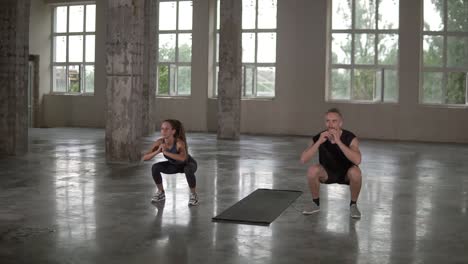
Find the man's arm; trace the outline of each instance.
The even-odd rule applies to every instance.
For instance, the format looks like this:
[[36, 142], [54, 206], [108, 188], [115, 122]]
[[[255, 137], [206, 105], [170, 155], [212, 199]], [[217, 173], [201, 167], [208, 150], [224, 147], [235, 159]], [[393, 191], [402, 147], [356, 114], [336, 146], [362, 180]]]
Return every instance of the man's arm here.
[[303, 163], [303, 164], [309, 161], [317, 152], [321, 144], [326, 141], [329, 134], [327, 131], [323, 131], [325, 132], [322, 132], [317, 140], [317, 141], [311, 143], [308, 148], [304, 150], [301, 156], [300, 162]]
[[337, 142], [337, 143], [339, 147], [347, 158], [349, 160], [354, 164], [358, 166], [361, 162], [361, 153], [359, 149], [359, 142], [357, 138], [355, 137], [351, 142], [350, 146], [348, 148], [341, 140]]
[[300, 159], [301, 163], [305, 164], [306, 163], [316, 154], [320, 145], [317, 140], [317, 142], [312, 142], [307, 149], [304, 150], [302, 154]]

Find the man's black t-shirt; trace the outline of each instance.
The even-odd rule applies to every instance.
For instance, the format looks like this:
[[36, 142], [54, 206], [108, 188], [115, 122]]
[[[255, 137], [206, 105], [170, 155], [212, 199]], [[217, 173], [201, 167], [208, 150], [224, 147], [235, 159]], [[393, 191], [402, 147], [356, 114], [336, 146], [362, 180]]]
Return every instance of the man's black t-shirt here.
[[[329, 177], [326, 183], [347, 183], [345, 180], [345, 176], [350, 167], [354, 165], [344, 154], [338, 146], [337, 144], [333, 144], [328, 140], [319, 146], [319, 162], [324, 168], [326, 170]], [[356, 136], [352, 132], [343, 129], [340, 139], [345, 145], [349, 147], [352, 141]], [[318, 139], [323, 131], [313, 137], [314, 144]]]

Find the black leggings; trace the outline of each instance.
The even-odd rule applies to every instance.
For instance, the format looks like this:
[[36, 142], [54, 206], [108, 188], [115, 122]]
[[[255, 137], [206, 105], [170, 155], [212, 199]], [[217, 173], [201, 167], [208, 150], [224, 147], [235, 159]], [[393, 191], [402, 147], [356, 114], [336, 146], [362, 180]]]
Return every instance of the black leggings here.
[[197, 169], [197, 163], [190, 155], [186, 163], [177, 164], [167, 161], [155, 163], [152, 167], [152, 175], [154, 180], [156, 184], [162, 184], [162, 178], [161, 173], [167, 174], [184, 173], [186, 177], [188, 184], [190, 188], [196, 188], [196, 182], [195, 173]]

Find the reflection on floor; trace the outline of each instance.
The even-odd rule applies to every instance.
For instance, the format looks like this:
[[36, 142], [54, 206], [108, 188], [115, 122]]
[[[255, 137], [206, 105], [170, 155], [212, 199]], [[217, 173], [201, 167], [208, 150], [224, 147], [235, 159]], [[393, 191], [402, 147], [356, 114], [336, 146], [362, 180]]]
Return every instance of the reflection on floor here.
[[[153, 163], [161, 159], [134, 165], [106, 164], [104, 152], [104, 131], [97, 129], [64, 129], [30, 129], [30, 153], [23, 157], [0, 158], [0, 263], [199, 263], [467, 263], [468, 224], [468, 145], [361, 140], [364, 181], [359, 203], [363, 215], [361, 220], [351, 220], [349, 216], [349, 191], [346, 186], [330, 185], [321, 187], [321, 213], [305, 217], [298, 211], [311, 200], [306, 185], [306, 167], [297, 160], [310, 139], [303, 137], [272, 137], [243, 135], [239, 141], [216, 140], [215, 134], [190, 133], [189, 138], [190, 152], [198, 162], [197, 178], [200, 206], [188, 208], [188, 186], [182, 174], [165, 176], [166, 203], [156, 206], [149, 202], [155, 188], [150, 172]], [[258, 188], [297, 189], [305, 192], [300, 198], [269, 226], [242, 225], [212, 222], [210, 218]], [[155, 134], [142, 140], [142, 150], [149, 147]]]

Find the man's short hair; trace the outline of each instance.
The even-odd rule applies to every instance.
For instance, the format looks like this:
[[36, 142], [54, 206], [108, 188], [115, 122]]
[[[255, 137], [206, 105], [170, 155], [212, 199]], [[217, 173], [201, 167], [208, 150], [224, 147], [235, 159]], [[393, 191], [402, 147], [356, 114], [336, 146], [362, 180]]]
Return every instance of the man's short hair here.
[[342, 117], [343, 119], [343, 117], [339, 109], [337, 108], [329, 108], [331, 109], [327, 110], [326, 114], [331, 113], [335, 113], [339, 115], [341, 119]]

